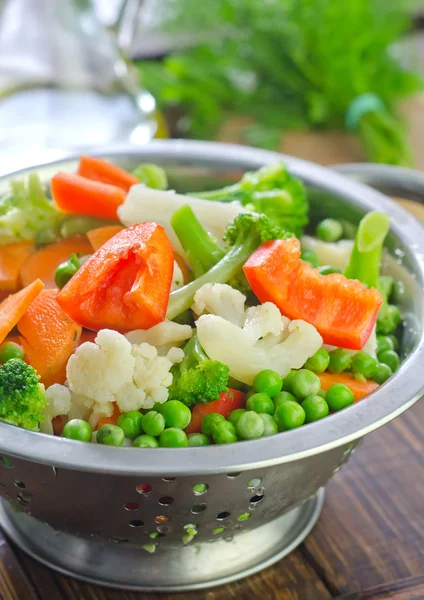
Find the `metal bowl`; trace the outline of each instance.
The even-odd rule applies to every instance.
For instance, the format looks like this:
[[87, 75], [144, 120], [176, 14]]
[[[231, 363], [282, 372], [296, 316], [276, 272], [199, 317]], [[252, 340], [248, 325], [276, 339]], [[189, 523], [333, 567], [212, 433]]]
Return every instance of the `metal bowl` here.
[[[406, 285], [400, 302], [405, 316], [403, 364], [394, 377], [363, 401], [323, 420], [277, 436], [225, 446], [179, 449], [133, 449], [91, 445], [23, 430], [0, 422], [0, 494], [8, 501], [1, 504], [0, 523], [18, 544], [38, 559], [63, 572], [98, 583], [133, 589], [177, 590], [214, 585], [252, 573], [275, 561], [299, 544], [317, 519], [322, 501], [318, 491], [346, 461], [362, 437], [402, 413], [420, 397], [424, 388], [424, 378], [419, 368], [424, 359], [423, 324], [424, 239], [422, 226], [407, 212], [379, 192], [329, 170], [301, 160], [266, 151], [230, 145], [187, 141], [160, 141], [141, 147], [114, 147], [91, 152], [130, 169], [142, 161], [158, 162], [168, 170], [172, 186], [182, 191], [215, 187], [239, 177], [241, 173], [284, 159], [291, 172], [303, 179], [309, 190], [312, 219], [331, 215], [357, 223], [363, 214], [374, 209], [389, 213], [392, 224], [387, 244], [388, 253], [385, 268]], [[32, 167], [46, 180], [57, 170], [74, 170], [77, 158], [61, 155], [60, 160]], [[12, 177], [26, 175], [29, 169], [0, 178], [0, 193]]]

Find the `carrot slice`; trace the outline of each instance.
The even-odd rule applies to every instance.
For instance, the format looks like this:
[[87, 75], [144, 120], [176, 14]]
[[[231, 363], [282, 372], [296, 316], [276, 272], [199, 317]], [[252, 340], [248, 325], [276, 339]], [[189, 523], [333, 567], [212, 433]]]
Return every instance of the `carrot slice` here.
[[77, 174], [81, 176], [89, 179], [116, 186], [122, 189], [126, 192], [134, 185], [140, 183], [138, 178], [117, 166], [98, 158], [86, 156], [81, 156], [78, 169]]
[[52, 424], [54, 435], [59, 436], [61, 435], [65, 422], [64, 416], [60, 415], [55, 417], [52, 420]]
[[246, 402], [246, 395], [245, 393], [235, 389], [229, 388], [227, 392], [222, 392], [217, 400], [203, 404], [198, 404], [193, 408], [191, 421], [185, 430], [186, 434], [201, 432], [201, 423], [204, 417], [205, 416], [210, 413], [217, 413], [227, 417], [229, 413], [238, 408], [245, 408]]
[[291, 319], [302, 319], [315, 326], [327, 344], [355, 350], [361, 349], [368, 339], [374, 326], [383, 299], [376, 289], [368, 289], [359, 281], [351, 280], [340, 274], [322, 275], [300, 258], [300, 242], [295, 238], [265, 242], [253, 253], [242, 268], [254, 293], [262, 303], [269, 301], [277, 305], [283, 315]]
[[92, 254], [92, 247], [85, 236], [70, 238], [45, 246], [30, 256], [23, 264], [20, 271], [20, 275], [23, 285], [27, 285], [35, 279], [41, 279], [47, 288], [52, 288], [56, 287], [54, 279], [55, 271], [60, 264], [68, 260], [71, 254], [83, 255]]
[[[29, 241], [25, 241], [13, 244], [10, 244], [0, 247], [0, 291], [14, 292], [18, 290], [20, 286], [20, 270], [22, 266], [35, 249], [33, 242]], [[32, 280], [36, 278], [35, 276]]]
[[321, 389], [325, 392], [333, 385], [338, 383], [346, 385], [353, 393], [355, 401], [359, 400], [370, 394], [379, 387], [378, 384], [372, 381], [368, 381], [364, 382], [356, 380], [351, 374], [344, 373], [340, 374], [333, 374], [326, 372], [322, 372], [319, 376], [321, 383]]
[[126, 195], [125, 191], [118, 187], [85, 178], [77, 175], [58, 172], [51, 180], [51, 191], [53, 199], [57, 207], [62, 210], [69, 213], [90, 215], [112, 219], [117, 219], [117, 209], [124, 202]]
[[56, 299], [59, 290], [53, 289], [44, 289], [30, 306], [18, 323], [18, 329], [22, 336], [22, 343], [27, 361], [34, 367], [39, 374], [42, 382], [47, 386], [57, 383], [64, 383], [66, 376], [66, 365], [68, 360], [79, 340], [81, 333], [81, 328], [68, 317], [59, 306]]
[[38, 279], [26, 287], [5, 299], [0, 305], [0, 342], [1, 344], [9, 333], [16, 325], [28, 310], [31, 305], [44, 288], [43, 282]]
[[115, 235], [124, 229], [122, 226], [116, 225], [111, 225], [94, 229], [87, 232], [87, 236], [90, 243], [94, 251], [96, 251], [105, 243]]
[[8, 291], [4, 291], [0, 290], [0, 303], [7, 298], [10, 294], [10, 292]]
[[96, 429], [100, 429], [103, 425], [107, 424], [111, 424], [115, 425], [117, 422], [120, 415], [122, 414], [117, 405], [116, 403], [114, 406], [114, 411], [111, 417], [104, 417], [102, 418], [98, 421]]

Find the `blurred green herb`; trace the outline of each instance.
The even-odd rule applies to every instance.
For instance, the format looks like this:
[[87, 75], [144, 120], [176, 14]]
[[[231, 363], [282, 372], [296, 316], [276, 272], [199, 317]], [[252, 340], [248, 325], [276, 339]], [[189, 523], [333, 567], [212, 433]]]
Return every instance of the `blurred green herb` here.
[[372, 93], [380, 102], [380, 109], [357, 112], [352, 126], [358, 134], [371, 161], [405, 165], [411, 164], [411, 154], [405, 139], [405, 126], [395, 110], [399, 101], [423, 89], [423, 80], [418, 74], [403, 67], [394, 56], [393, 49], [409, 26], [409, 0], [363, 0], [215, 0], [208, 2], [193, 0], [169, 0], [168, 19], [164, 25], [164, 30], [191, 35], [202, 42], [167, 58], [163, 62], [145, 61], [137, 63], [144, 83], [153, 92], [162, 108], [173, 106], [183, 107], [186, 116], [181, 121], [180, 133], [199, 138], [212, 138], [223, 120], [230, 115], [244, 115], [253, 118], [253, 124], [244, 128], [244, 139], [255, 146], [276, 148], [283, 130], [304, 129], [343, 129], [350, 104], [359, 96]]

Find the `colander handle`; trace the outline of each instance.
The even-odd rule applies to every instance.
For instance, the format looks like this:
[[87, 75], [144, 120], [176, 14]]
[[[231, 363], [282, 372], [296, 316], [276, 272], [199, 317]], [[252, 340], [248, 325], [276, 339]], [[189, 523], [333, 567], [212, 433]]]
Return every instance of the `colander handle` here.
[[424, 173], [414, 170], [406, 168], [380, 164], [354, 163], [333, 166], [332, 168], [337, 171], [370, 186], [387, 195], [414, 201], [424, 205]]

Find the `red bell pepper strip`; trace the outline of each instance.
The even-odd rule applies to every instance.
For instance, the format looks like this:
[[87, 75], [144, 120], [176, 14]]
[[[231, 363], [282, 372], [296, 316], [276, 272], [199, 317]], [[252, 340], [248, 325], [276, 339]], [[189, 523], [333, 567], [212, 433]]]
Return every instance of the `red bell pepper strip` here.
[[75, 214], [82, 214], [112, 219], [117, 219], [117, 209], [125, 200], [126, 196], [126, 192], [119, 187], [97, 181], [93, 181], [79, 175], [58, 172], [51, 180], [51, 189], [52, 197], [57, 207], [62, 211]]
[[246, 394], [245, 393], [235, 389], [229, 388], [227, 392], [222, 392], [217, 400], [204, 404], [198, 404], [193, 408], [191, 422], [185, 430], [186, 434], [201, 432], [201, 423], [205, 415], [212, 413], [217, 413], [221, 414], [225, 417], [227, 417], [229, 413], [238, 408], [245, 408], [246, 400], [245, 401]]
[[261, 302], [269, 301], [277, 305], [283, 315], [291, 319], [302, 319], [315, 326], [326, 344], [357, 350], [361, 349], [369, 337], [374, 326], [382, 299], [378, 291], [374, 289], [368, 289], [359, 281], [351, 280], [340, 274], [322, 275], [300, 258], [300, 242], [295, 238], [265, 242], [253, 253], [242, 268], [253, 291]]
[[107, 184], [116, 186], [122, 189], [126, 192], [134, 185], [140, 183], [138, 178], [117, 166], [99, 158], [85, 156], [81, 156], [78, 169], [77, 174], [88, 179], [101, 182]]
[[165, 319], [172, 279], [174, 260], [173, 250], [162, 226], [152, 223], [141, 223], [125, 229], [114, 236], [96, 251], [81, 267], [59, 293], [57, 301], [61, 307], [74, 321], [90, 330], [98, 331], [104, 328], [114, 329], [121, 332], [149, 328]]

